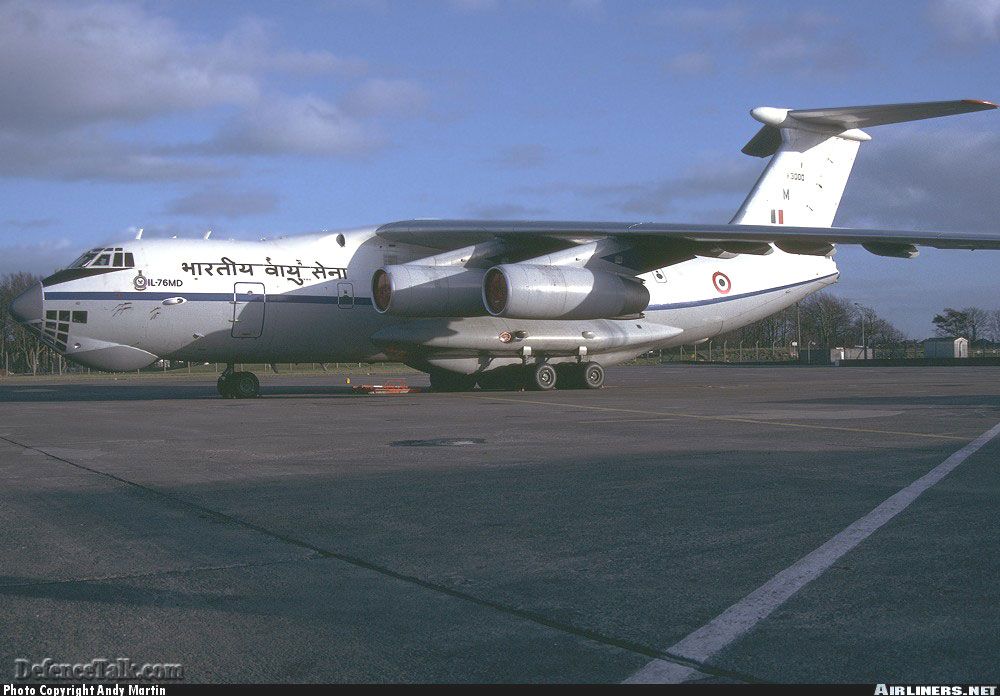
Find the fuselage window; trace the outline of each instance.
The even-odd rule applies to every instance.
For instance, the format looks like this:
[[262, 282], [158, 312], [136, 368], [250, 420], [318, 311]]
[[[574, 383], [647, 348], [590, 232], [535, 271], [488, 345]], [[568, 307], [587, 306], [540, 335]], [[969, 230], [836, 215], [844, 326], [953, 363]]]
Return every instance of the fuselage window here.
[[96, 260], [92, 265], [96, 267], [105, 267], [110, 266], [112, 257], [110, 253], [102, 253]]
[[123, 254], [119, 251], [114, 254], [114, 260], [113, 265], [116, 267], [123, 267], [124, 264], [123, 259]]
[[129, 252], [125, 252], [124, 256], [125, 262], [125, 266], [129, 268], [134, 267], [134, 260], [133, 253]]
[[88, 311], [72, 311], [72, 322], [85, 324], [87, 323], [88, 315]]

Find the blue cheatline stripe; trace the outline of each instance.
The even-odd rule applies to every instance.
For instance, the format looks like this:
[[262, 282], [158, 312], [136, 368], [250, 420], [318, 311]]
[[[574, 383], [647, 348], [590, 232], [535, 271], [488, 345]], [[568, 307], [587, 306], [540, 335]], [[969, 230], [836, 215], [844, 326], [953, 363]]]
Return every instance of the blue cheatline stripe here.
[[825, 276], [781, 286], [730, 296], [725, 296], [714, 298], [685, 302], [661, 304], [648, 306], [645, 311], [650, 311], [685, 308], [708, 305], [752, 297], [806, 285], [829, 279], [838, 276], [839, 272]]
[[[234, 298], [233, 293], [147, 292], [106, 292], [76, 291], [74, 292], [45, 292], [44, 296], [46, 300], [107, 300], [130, 301], [134, 300], [159, 301], [174, 297], [184, 297], [190, 301], [217, 301], [232, 302]], [[826, 276], [737, 295], [684, 302], [653, 305], [647, 306], [646, 311], [673, 309], [701, 306], [747, 298], [802, 286], [836, 277], [838, 272]], [[338, 305], [338, 298], [334, 296], [326, 296], [287, 294], [266, 295], [266, 303], [322, 304]], [[368, 297], [353, 297], [353, 306], [371, 306], [372, 300]], [[262, 296], [245, 295], [240, 293], [239, 301], [251, 301]]]
[[[45, 300], [107, 300], [130, 301], [138, 300], [159, 301], [175, 297], [183, 297], [190, 301], [230, 302], [234, 300], [234, 293], [194, 293], [178, 291], [169, 293], [157, 292], [114, 292], [76, 291], [74, 292], [45, 292], [44, 296]], [[333, 296], [298, 295], [294, 294], [275, 294], [266, 296], [266, 303], [325, 304], [338, 305], [338, 298]], [[353, 297], [353, 305], [369, 306], [372, 304], [371, 297]], [[246, 295], [241, 293], [238, 297], [239, 301], [253, 301], [264, 297], [259, 295]]]

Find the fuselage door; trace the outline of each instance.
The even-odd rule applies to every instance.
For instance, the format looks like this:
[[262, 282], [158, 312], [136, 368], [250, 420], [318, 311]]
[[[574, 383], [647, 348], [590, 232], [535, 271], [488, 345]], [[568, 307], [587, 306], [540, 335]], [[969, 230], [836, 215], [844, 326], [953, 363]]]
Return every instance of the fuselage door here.
[[232, 336], [239, 338], [256, 338], [262, 335], [266, 302], [265, 287], [262, 283], [239, 282], [234, 284]]
[[337, 284], [337, 291], [338, 295], [337, 302], [339, 308], [353, 308], [354, 304], [353, 288], [353, 284], [348, 282], [342, 282]]

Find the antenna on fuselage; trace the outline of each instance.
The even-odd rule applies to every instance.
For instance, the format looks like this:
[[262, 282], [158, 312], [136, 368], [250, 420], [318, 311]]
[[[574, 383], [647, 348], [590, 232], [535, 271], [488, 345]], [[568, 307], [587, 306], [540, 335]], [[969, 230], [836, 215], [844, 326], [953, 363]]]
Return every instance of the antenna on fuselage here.
[[139, 240], [142, 238], [143, 230], [144, 232], [143, 228], [139, 228], [134, 238], [134, 239]]
[[208, 240], [212, 234], [212, 230], [208, 229], [204, 234], [203, 237], [204, 240]]

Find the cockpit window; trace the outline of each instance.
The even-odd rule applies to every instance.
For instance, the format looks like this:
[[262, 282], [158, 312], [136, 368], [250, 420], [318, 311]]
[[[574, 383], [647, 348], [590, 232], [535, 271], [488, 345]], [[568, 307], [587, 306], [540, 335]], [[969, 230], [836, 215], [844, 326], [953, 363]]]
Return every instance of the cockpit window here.
[[100, 267], [105, 268], [134, 268], [134, 253], [124, 251], [122, 247], [117, 248], [105, 248], [93, 249], [82, 255], [68, 267], [73, 268]]
[[83, 254], [70, 265], [69, 268], [80, 268], [85, 266], [96, 257], [101, 250], [97, 249], [98, 250], [91, 250]]

